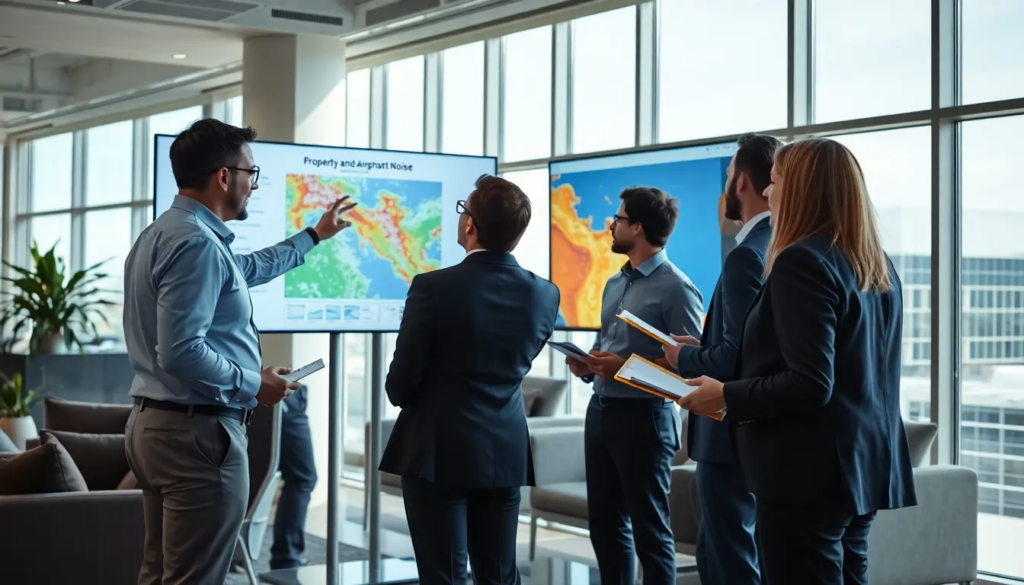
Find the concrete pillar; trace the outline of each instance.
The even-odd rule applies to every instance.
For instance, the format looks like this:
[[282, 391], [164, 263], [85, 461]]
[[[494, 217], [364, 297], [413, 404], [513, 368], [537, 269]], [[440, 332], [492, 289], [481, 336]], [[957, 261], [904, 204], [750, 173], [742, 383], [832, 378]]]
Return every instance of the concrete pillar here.
[[[341, 146], [345, 139], [345, 46], [343, 42], [330, 37], [285, 35], [269, 35], [246, 39], [243, 50], [243, 123], [253, 127], [261, 140], [307, 144]], [[327, 497], [328, 393], [329, 375], [326, 369], [303, 380], [309, 389], [308, 411], [319, 480], [310, 506], [323, 504]], [[319, 358], [327, 362], [329, 357], [329, 337], [324, 334], [263, 334], [262, 339], [264, 365], [298, 367]]]

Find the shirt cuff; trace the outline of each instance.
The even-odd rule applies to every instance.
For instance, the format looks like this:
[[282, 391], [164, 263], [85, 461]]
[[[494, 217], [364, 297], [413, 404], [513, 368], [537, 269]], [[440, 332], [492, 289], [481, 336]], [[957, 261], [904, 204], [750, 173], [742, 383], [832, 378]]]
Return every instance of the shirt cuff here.
[[289, 238], [289, 239], [304, 256], [306, 254], [314, 248], [315, 244], [311, 235], [304, 230]]
[[261, 387], [262, 381], [262, 377], [261, 372], [244, 369], [240, 369], [241, 373], [241, 382], [238, 390], [232, 400], [234, 403], [245, 404], [254, 400]]

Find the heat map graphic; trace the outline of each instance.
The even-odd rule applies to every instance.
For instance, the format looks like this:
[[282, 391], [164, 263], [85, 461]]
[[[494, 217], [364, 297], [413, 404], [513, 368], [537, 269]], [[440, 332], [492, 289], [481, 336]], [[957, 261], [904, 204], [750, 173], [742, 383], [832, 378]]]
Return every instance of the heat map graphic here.
[[291, 235], [315, 224], [335, 200], [346, 195], [359, 204], [345, 215], [353, 225], [334, 238], [318, 245], [306, 257], [304, 265], [285, 275], [285, 297], [292, 298], [404, 300], [414, 275], [440, 268], [442, 183], [410, 180], [378, 180], [361, 177], [287, 174], [286, 181], [287, 234]]
[[722, 235], [719, 230], [718, 202], [724, 186], [729, 157], [601, 169], [561, 174], [551, 171], [551, 280], [562, 292], [558, 326], [573, 329], [600, 329], [603, 291], [607, 282], [628, 260], [626, 256], [612, 253], [611, 221], [621, 205], [620, 193], [627, 188], [639, 185], [655, 186], [678, 199], [679, 215], [675, 229], [666, 247], [669, 260], [685, 273], [703, 294], [706, 311], [721, 269]]

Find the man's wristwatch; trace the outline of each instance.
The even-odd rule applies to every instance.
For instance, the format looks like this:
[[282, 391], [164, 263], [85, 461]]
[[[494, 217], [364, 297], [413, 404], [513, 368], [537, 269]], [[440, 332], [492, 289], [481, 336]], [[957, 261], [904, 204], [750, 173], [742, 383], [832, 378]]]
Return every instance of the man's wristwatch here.
[[320, 238], [315, 229], [311, 227], [307, 227], [304, 231], [308, 233], [312, 239], [315, 246], [320, 243]]

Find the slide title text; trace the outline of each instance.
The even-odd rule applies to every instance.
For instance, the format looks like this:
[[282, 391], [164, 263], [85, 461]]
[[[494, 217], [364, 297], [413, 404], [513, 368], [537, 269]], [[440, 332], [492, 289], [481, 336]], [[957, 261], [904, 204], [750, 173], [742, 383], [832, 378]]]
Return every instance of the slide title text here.
[[304, 157], [303, 164], [320, 168], [330, 168], [336, 170], [342, 169], [377, 170], [392, 170], [412, 172], [414, 170], [411, 164], [396, 162], [384, 162], [356, 160], [318, 159]]

